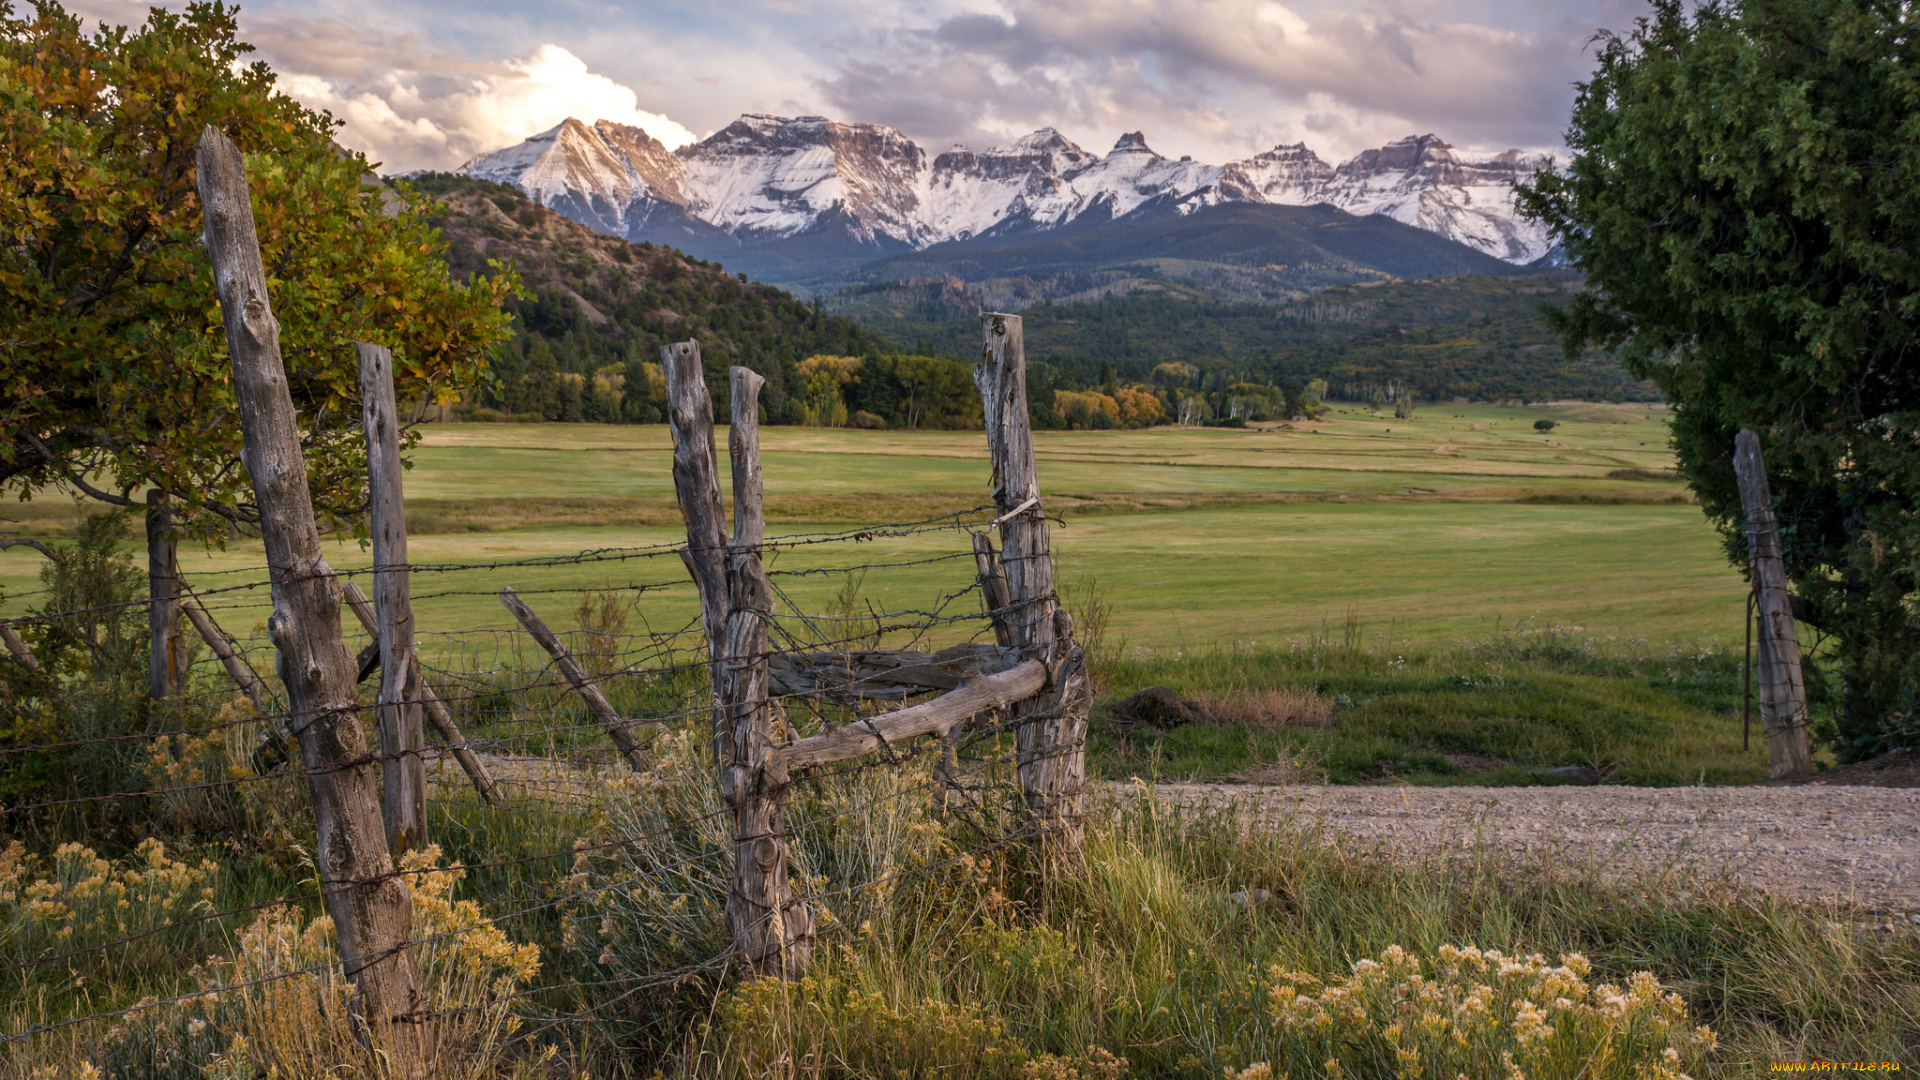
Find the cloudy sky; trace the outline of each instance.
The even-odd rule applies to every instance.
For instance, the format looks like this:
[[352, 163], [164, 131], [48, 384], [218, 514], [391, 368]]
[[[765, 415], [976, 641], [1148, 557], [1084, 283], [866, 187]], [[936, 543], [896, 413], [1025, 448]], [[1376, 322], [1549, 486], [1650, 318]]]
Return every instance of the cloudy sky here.
[[[638, 124], [672, 147], [705, 136], [746, 111], [892, 124], [934, 153], [956, 142], [984, 147], [1050, 124], [1093, 151], [1104, 151], [1123, 132], [1141, 130], [1160, 153], [1220, 162], [1302, 140], [1331, 161], [1408, 134], [1432, 132], [1465, 149], [1555, 151], [1576, 82], [1590, 70], [1595, 30], [1625, 28], [1646, 9], [1643, 0], [909, 0], [665, 0], [636, 4], [423, 0], [257, 0], [241, 8], [241, 28], [295, 96], [346, 121], [341, 140], [395, 171], [452, 166], [550, 127], [568, 115]], [[77, 0], [74, 9], [119, 23], [140, 22], [149, 0]]]

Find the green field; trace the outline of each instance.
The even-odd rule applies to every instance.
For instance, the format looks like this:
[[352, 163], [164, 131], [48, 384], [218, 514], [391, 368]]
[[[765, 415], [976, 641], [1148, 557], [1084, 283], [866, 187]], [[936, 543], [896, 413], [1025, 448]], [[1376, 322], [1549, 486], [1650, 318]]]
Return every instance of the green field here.
[[[1498, 407], [1445, 404], [1403, 421], [1348, 406], [1307, 430], [1152, 429], [1143, 431], [1042, 433], [1037, 437], [1042, 490], [1065, 525], [1054, 530], [1062, 581], [1079, 588], [1090, 576], [1115, 606], [1109, 637], [1144, 653], [1257, 643], [1279, 644], [1355, 620], [1379, 646], [1436, 645], [1518, 623], [1574, 625], [1595, 636], [1643, 636], [1659, 643], [1738, 638], [1744, 585], [1678, 482], [1662, 475], [1670, 464], [1662, 413], [1640, 406]], [[408, 480], [415, 563], [464, 566], [552, 558], [590, 549], [670, 546], [680, 536], [665, 426], [541, 425], [428, 426]], [[870, 432], [769, 427], [762, 435], [772, 532], [808, 533], [932, 517], [982, 504], [990, 477], [980, 432]], [[661, 549], [655, 557], [421, 574], [413, 584], [423, 631], [506, 626], [492, 593], [507, 584], [526, 592], [643, 584], [663, 587], [640, 598], [639, 613], [656, 628], [685, 623], [696, 610], [677, 558]], [[776, 571], [909, 561], [966, 551], [965, 534], [955, 531], [784, 550], [772, 560]], [[880, 610], [916, 608], [970, 580], [965, 558], [868, 572], [859, 591]], [[193, 587], [213, 590], [261, 578], [258, 544], [237, 540], [220, 551], [183, 550], [184, 571]], [[1, 614], [18, 615], [33, 605], [39, 555], [20, 549], [0, 553]], [[243, 636], [266, 615], [264, 589], [220, 592], [209, 600], [230, 630]], [[45, 499], [9, 512], [28, 531], [55, 535], [74, 517], [70, 503]], [[818, 610], [842, 584], [830, 575], [785, 579], [794, 602]], [[328, 555], [337, 568], [365, 567], [369, 556], [345, 538]], [[1546, 436], [1531, 427], [1542, 416], [1561, 422]], [[536, 606], [571, 606], [574, 598], [554, 595]]]

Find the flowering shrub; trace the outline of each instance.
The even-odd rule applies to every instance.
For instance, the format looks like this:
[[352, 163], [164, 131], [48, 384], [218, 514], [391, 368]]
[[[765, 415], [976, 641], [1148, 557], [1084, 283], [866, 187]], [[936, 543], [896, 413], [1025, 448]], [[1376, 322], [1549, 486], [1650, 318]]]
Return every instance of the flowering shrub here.
[[170, 858], [162, 841], [148, 837], [129, 860], [117, 866], [90, 848], [72, 842], [59, 847], [50, 862], [29, 854], [17, 840], [0, 853], [0, 953], [22, 959], [77, 949], [142, 932], [210, 910], [219, 866], [205, 859], [196, 866]]
[[[204, 1080], [283, 1080], [333, 1074], [355, 1064], [367, 1076], [386, 1075], [353, 1028], [352, 987], [340, 970], [334, 922], [327, 916], [308, 918], [296, 908], [269, 909], [240, 933], [231, 953], [211, 959], [191, 972], [200, 989], [235, 987], [141, 1014], [111, 1036], [105, 1055], [106, 1076]], [[429, 870], [442, 857], [438, 845], [403, 855], [401, 868], [420, 872], [407, 877], [412, 897], [414, 951], [425, 1010], [431, 1016], [441, 1065], [436, 1077], [492, 1076], [500, 1045], [520, 1024], [509, 1008], [511, 994], [537, 975], [541, 962], [537, 945], [513, 943], [472, 900], [453, 900], [452, 889], [465, 875], [460, 869]]]
[[1688, 1026], [1685, 1005], [1677, 994], [1665, 993], [1652, 973], [1636, 972], [1625, 987], [1588, 984], [1589, 962], [1573, 953], [1552, 966], [1541, 955], [1508, 956], [1496, 951], [1444, 946], [1430, 963], [1396, 945], [1374, 960], [1356, 962], [1351, 975], [1329, 981], [1275, 966], [1265, 991], [1265, 1044], [1252, 1055], [1266, 1058], [1229, 1075], [1235, 1080], [1276, 1080], [1285, 1075], [1334, 1077], [1379, 1073], [1407, 1077], [1562, 1077], [1684, 1080], [1717, 1041], [1709, 1028]]

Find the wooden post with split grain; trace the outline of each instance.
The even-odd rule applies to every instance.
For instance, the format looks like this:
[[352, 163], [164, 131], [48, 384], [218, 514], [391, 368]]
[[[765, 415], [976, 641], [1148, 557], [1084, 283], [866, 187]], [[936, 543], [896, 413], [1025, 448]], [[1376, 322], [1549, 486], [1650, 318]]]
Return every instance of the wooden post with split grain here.
[[369, 524], [373, 561], [373, 591], [381, 674], [376, 711], [382, 754], [383, 809], [389, 845], [395, 857], [429, 845], [426, 799], [425, 743], [414, 653], [414, 618], [410, 601], [410, 577], [403, 488], [404, 465], [399, 455], [399, 424], [390, 350], [375, 344], [356, 342], [369, 484]]
[[990, 616], [998, 644], [1004, 648], [1015, 648], [1014, 633], [1006, 612], [1011, 602], [1007, 579], [998, 562], [991, 540], [985, 532], [974, 532], [972, 536], [978, 582], [981, 587], [984, 605]]
[[1022, 319], [1011, 314], [982, 314], [983, 349], [973, 374], [982, 399], [1001, 539], [1000, 561], [1010, 595], [1005, 610], [1014, 646], [1045, 665], [1052, 676], [1044, 692], [1011, 706], [1016, 729], [1016, 761], [1026, 809], [1049, 859], [1080, 860], [1084, 847], [1085, 779], [1084, 747], [1092, 694], [1083, 652], [1073, 639], [1070, 617], [1060, 608], [1055, 591], [1048, 528], [1037, 479], [1026, 388]]
[[[447, 747], [466, 773], [482, 798], [490, 804], [501, 805], [502, 799], [491, 776], [469, 746], [463, 733], [422, 673], [416, 647], [409, 658], [411, 668], [409, 684], [427, 719], [447, 742]], [[361, 679], [365, 679], [368, 663], [378, 666], [378, 623], [373, 604], [356, 583], [349, 580], [342, 583], [345, 606], [353, 612], [367, 634], [375, 639], [373, 657], [361, 657]]]
[[807, 974], [813, 918], [789, 882], [784, 813], [789, 774], [783, 754], [773, 741], [768, 668], [772, 594], [759, 556], [765, 526], [756, 415], [763, 377], [741, 366], [730, 369], [731, 432], [730, 439], [735, 525], [728, 541], [720, 496], [711, 402], [694, 342], [664, 348], [673, 436], [676, 491], [688, 528], [687, 564], [700, 591], [714, 683], [714, 734], [721, 792], [734, 820], [732, 886], [725, 909], [735, 947], [755, 974], [795, 979]]
[[317, 827], [316, 866], [338, 936], [345, 973], [357, 990], [354, 1004], [362, 1032], [385, 1058], [393, 1075], [411, 1080], [426, 1077], [432, 1049], [411, 946], [411, 901], [405, 880], [397, 876], [381, 823], [378, 780], [361, 730], [356, 697], [357, 671], [340, 630], [340, 591], [322, 554], [301, 447], [301, 432], [281, 356], [240, 151], [218, 129], [205, 127], [197, 153], [197, 184], [205, 220], [205, 239], [223, 315], [243, 436], [242, 460], [252, 481], [272, 583], [273, 610], [268, 622], [308, 778]]
[[158, 489], [148, 491], [145, 522], [148, 550], [149, 696], [157, 701], [177, 696], [184, 687], [188, 673], [189, 655], [183, 635], [181, 594], [182, 590], [178, 562], [177, 543], [166, 493]]
[[564, 676], [589, 707], [632, 770], [644, 774], [654, 766], [652, 760], [634, 737], [631, 730], [638, 722], [619, 716], [595, 679], [582, 668], [560, 639], [511, 587], [501, 589], [499, 596], [501, 601], [529, 633], [548, 653]]
[[793, 979], [805, 977], [810, 956], [813, 917], [788, 880], [787, 833], [783, 822], [790, 771], [772, 739], [772, 705], [769, 687], [769, 638], [773, 604], [759, 549], [764, 539], [764, 506], [758, 432], [758, 401], [764, 378], [746, 367], [730, 368], [730, 454], [734, 502], [734, 528], [725, 563], [728, 602], [722, 651], [718, 657], [722, 677], [720, 695], [732, 740], [731, 764], [722, 785], [734, 812], [734, 875], [726, 912], [737, 944], [757, 972]]
[[1768, 481], [1757, 435], [1744, 428], [1736, 434], [1734, 463], [1749, 546], [1749, 565], [1756, 596], [1759, 653], [1760, 713], [1768, 736], [1771, 776], [1776, 779], [1810, 774], [1812, 770], [1806, 694], [1788, 584]]
[[728, 592], [726, 581], [726, 524], [718, 480], [717, 449], [714, 442], [711, 398], [705, 387], [703, 364], [697, 340], [663, 345], [661, 356], [668, 392], [668, 418], [674, 446], [672, 471], [679, 505], [688, 530], [688, 544], [680, 554], [697, 588], [709, 653], [712, 702], [710, 738], [717, 776], [724, 778], [731, 761], [731, 739], [720, 697], [719, 657], [723, 654]]

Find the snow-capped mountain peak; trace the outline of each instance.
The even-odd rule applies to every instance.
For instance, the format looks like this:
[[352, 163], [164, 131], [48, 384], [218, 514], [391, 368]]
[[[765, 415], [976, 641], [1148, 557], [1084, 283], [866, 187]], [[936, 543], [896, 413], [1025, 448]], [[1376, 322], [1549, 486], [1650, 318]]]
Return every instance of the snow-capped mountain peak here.
[[1547, 253], [1545, 232], [1514, 213], [1510, 184], [1530, 175], [1535, 164], [1516, 151], [1488, 155], [1462, 154], [1432, 134], [1408, 137], [1331, 167], [1303, 144], [1284, 145], [1224, 166], [1163, 157], [1151, 148], [1142, 132], [1124, 133], [1105, 156], [1089, 153], [1049, 127], [979, 152], [960, 145], [932, 157], [895, 129], [882, 125], [748, 113], [706, 139], [672, 152], [638, 128], [604, 122], [589, 126], [571, 118], [525, 142], [475, 159], [461, 168], [467, 174], [517, 185], [544, 204], [602, 231], [639, 238], [662, 207], [742, 240], [782, 239], [837, 229], [856, 243], [882, 251], [1001, 233], [1055, 228], [1088, 215], [1117, 219], [1158, 208], [1183, 213], [1215, 203], [1328, 204], [1357, 215], [1379, 213], [1450, 238], [1511, 262], [1527, 263]]

